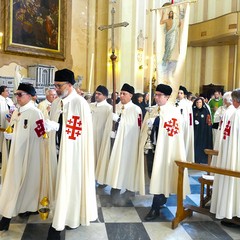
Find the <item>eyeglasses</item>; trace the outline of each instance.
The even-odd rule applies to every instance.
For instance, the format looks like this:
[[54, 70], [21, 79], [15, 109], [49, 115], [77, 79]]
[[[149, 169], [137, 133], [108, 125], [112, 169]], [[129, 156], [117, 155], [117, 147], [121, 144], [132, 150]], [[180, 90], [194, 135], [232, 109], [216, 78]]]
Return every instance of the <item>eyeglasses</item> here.
[[25, 95], [29, 95], [27, 93], [17, 92], [19, 93], [14, 93], [14, 96], [21, 97]]
[[63, 86], [67, 84], [67, 82], [66, 82], [62, 84], [54, 84], [54, 87], [59, 89]]

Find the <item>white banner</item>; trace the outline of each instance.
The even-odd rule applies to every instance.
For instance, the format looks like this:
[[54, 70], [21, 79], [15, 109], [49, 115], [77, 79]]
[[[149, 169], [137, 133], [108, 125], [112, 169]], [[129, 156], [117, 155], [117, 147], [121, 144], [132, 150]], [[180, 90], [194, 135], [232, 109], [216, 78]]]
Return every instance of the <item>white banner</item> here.
[[173, 89], [173, 93], [172, 96], [175, 101], [176, 94], [181, 83], [182, 79], [182, 74], [184, 66], [187, 48], [188, 32], [189, 22], [190, 2], [181, 2], [183, 3], [174, 4], [157, 10], [156, 25], [155, 55], [156, 57], [157, 80], [157, 84], [162, 83], [170, 85]]

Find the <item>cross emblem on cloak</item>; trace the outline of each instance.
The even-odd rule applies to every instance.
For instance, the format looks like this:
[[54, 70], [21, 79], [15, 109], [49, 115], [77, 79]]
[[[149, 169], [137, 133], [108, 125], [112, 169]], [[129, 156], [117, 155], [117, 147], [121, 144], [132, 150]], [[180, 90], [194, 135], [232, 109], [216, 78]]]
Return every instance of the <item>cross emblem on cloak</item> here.
[[[112, 50], [112, 54], [110, 57], [110, 58], [112, 62], [112, 73], [113, 91], [113, 112], [115, 112], [116, 98], [115, 94], [116, 90], [115, 73], [115, 64], [117, 57], [115, 54], [115, 50], [114, 33], [114, 29], [120, 27], [125, 27], [129, 25], [129, 23], [128, 22], [114, 23], [114, 17], [115, 11], [114, 7], [112, 7], [111, 14], [111, 24], [109, 25], [104, 25], [99, 27], [98, 29], [102, 31], [107, 29], [111, 29], [111, 38]], [[116, 3], [116, 0], [112, 0], [112, 3]]]

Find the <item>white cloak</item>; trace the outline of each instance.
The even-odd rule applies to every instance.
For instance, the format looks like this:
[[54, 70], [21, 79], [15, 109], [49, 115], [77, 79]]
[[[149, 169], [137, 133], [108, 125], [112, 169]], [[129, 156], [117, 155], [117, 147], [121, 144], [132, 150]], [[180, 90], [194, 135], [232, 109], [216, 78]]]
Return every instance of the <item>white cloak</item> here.
[[[212, 195], [211, 206], [210, 211], [216, 214], [216, 218], [221, 219], [226, 218], [231, 219], [234, 217], [240, 217], [240, 179], [238, 178], [216, 174], [215, 173], [214, 179]], [[221, 168], [240, 172], [240, 110], [240, 106], [233, 114], [228, 122], [225, 127], [225, 131], [221, 140], [221, 147], [219, 151], [217, 162], [217, 167]]]
[[[51, 107], [50, 119], [57, 122], [61, 111], [61, 100], [63, 104], [63, 118], [61, 142], [58, 161], [57, 163], [56, 144], [55, 138], [56, 132], [50, 132], [49, 136], [50, 170], [50, 183], [53, 183], [50, 187], [50, 201], [54, 207], [53, 212], [53, 222], [52, 224], [55, 229], [61, 231], [67, 226], [74, 228], [78, 227], [80, 225], [89, 225], [91, 221], [97, 220], [97, 210], [95, 184], [94, 167], [93, 141], [92, 118], [89, 105], [84, 98], [77, 94], [74, 89], [73, 92], [63, 99], [55, 99]], [[73, 129], [76, 123], [77, 129]]]
[[107, 143], [103, 141], [103, 137], [104, 133], [105, 130], [109, 132], [110, 133], [112, 129], [112, 125], [107, 125], [107, 121], [110, 116], [111, 119], [112, 115], [112, 105], [108, 104], [106, 100], [103, 101], [99, 103], [95, 102], [96, 103], [91, 103], [90, 106], [92, 114], [93, 124], [93, 129], [94, 149], [95, 167], [97, 166], [100, 149], [102, 144], [103, 144], [104, 148]]
[[[8, 98], [4, 98], [4, 97], [0, 95], [0, 128], [2, 128], [6, 129], [6, 128], [8, 125], [8, 121], [6, 119], [6, 114], [9, 114], [9, 107], [12, 106], [13, 106], [13, 102]], [[2, 152], [2, 147], [4, 136], [3, 137], [3, 132], [0, 131], [0, 152]]]
[[11, 218], [27, 211], [36, 212], [38, 209], [41, 198], [41, 188], [42, 160], [41, 150], [43, 145], [43, 139], [42, 135], [38, 136], [35, 130], [39, 125], [35, 122], [42, 119], [42, 129], [44, 132], [43, 116], [39, 109], [36, 108], [30, 101], [29, 103], [15, 111], [14, 112], [11, 119], [11, 124], [14, 124], [13, 137], [11, 141], [11, 145], [7, 168], [5, 177], [0, 196], [0, 214], [7, 218]]
[[135, 191], [135, 179], [137, 167], [138, 155], [138, 147], [140, 130], [142, 118], [142, 113], [141, 108], [131, 102], [124, 105], [124, 110], [122, 110], [122, 104], [120, 103], [116, 105], [116, 113], [119, 114], [121, 113], [121, 117], [119, 125], [110, 158], [108, 167], [106, 180], [106, 184], [111, 186], [113, 188], [121, 189], [125, 188], [131, 191]]
[[[225, 111], [223, 115], [219, 120], [219, 126], [217, 130], [216, 131], [216, 135], [213, 149], [216, 150], [222, 149], [221, 148], [221, 143], [220, 139], [224, 138], [223, 137], [224, 130], [229, 120], [232, 115], [236, 110], [236, 108], [232, 105], [230, 105]], [[217, 166], [217, 156], [212, 156], [211, 166]], [[214, 116], [215, 118], [219, 109], [224, 107], [222, 106], [218, 108]]]
[[[178, 168], [176, 164], [175, 165], [175, 160], [186, 161], [186, 155], [184, 143], [182, 127], [181, 118], [180, 114], [176, 107], [168, 103], [161, 107], [159, 115], [160, 119], [158, 135], [157, 142], [155, 150], [154, 160], [151, 178], [150, 183], [150, 194], [163, 194], [167, 197], [172, 193], [177, 193]], [[145, 116], [141, 133], [141, 137], [139, 151], [139, 156], [138, 171], [139, 175], [137, 175], [136, 180], [136, 185], [139, 190], [139, 194], [145, 194], [145, 179], [144, 175], [145, 171], [144, 156], [144, 146], [146, 142], [147, 138], [147, 124], [149, 117], [149, 112]], [[188, 177], [188, 172], [185, 168], [184, 175], [184, 196], [190, 192], [190, 189]], [[151, 118], [156, 117], [157, 113], [157, 106], [154, 106], [151, 114]]]
[[42, 112], [44, 116], [44, 119], [49, 119], [49, 112], [47, 110], [48, 107], [51, 106], [51, 103], [46, 99], [42, 101], [38, 104], [38, 107]]
[[180, 111], [182, 119], [183, 129], [184, 140], [185, 144], [186, 156], [188, 162], [194, 162], [195, 157], [194, 156], [194, 130], [192, 104], [192, 102], [184, 98], [185, 99], [180, 100], [178, 103], [177, 109]]

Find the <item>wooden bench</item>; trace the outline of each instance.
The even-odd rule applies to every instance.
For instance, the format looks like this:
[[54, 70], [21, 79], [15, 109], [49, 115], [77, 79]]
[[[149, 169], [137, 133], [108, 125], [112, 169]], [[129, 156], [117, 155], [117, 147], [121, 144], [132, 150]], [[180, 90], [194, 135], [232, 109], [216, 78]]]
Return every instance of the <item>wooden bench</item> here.
[[[183, 185], [184, 169], [187, 168], [195, 170], [203, 171], [225, 175], [240, 178], [240, 172], [223, 169], [209, 166], [208, 165], [204, 165], [198, 164], [179, 161], [175, 161], [178, 167], [178, 176], [177, 197], [177, 208], [176, 215], [172, 222], [172, 229], [175, 229], [181, 221], [188, 217], [192, 216], [193, 211], [208, 215], [212, 217], [216, 216], [215, 215], [209, 212], [209, 210], [200, 206], [186, 205], [185, 207], [183, 204]], [[238, 218], [234, 218], [230, 220], [226, 218], [226, 220], [240, 225], [240, 222]]]
[[[209, 179], [205, 179], [204, 177], [200, 177], [198, 180], [200, 183], [201, 184], [200, 189], [200, 207], [205, 207], [206, 205], [210, 200], [211, 199], [212, 191], [213, 180]], [[218, 151], [210, 149], [204, 149], [205, 154], [208, 155], [208, 166], [211, 166], [212, 156], [216, 156], [218, 155]], [[210, 174], [208, 171], [207, 174], [208, 175], [210, 176]], [[206, 187], [206, 195], [205, 192], [205, 185]]]

